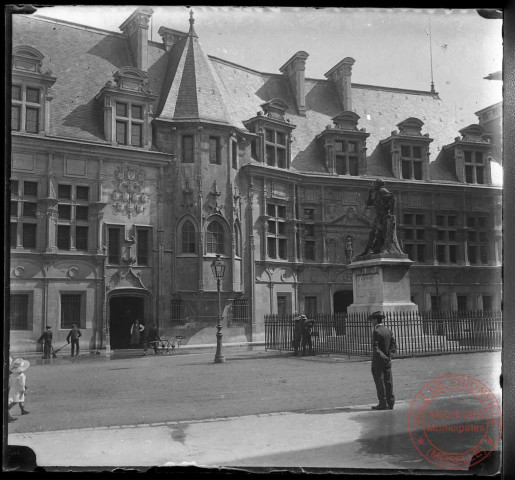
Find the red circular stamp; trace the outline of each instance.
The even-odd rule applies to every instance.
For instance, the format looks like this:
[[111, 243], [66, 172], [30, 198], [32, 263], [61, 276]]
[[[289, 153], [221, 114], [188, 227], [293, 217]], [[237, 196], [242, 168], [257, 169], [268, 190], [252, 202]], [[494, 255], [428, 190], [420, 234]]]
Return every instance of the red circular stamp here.
[[502, 413], [498, 400], [491, 390], [478, 380], [467, 375], [451, 374], [436, 378], [423, 386], [417, 393], [411, 403], [408, 415], [408, 430], [413, 444], [422, 457], [434, 465], [448, 469], [467, 469], [486, 459], [496, 447], [500, 441], [502, 429]]

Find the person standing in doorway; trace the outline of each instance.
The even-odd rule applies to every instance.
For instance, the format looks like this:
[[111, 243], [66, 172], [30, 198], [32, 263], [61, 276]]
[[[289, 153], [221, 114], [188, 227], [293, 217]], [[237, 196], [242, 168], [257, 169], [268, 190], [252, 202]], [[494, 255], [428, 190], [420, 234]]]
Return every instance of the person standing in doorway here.
[[9, 387], [8, 402], [8, 406], [9, 416], [8, 421], [11, 422], [16, 420], [16, 418], [10, 415], [10, 411], [17, 403], [20, 407], [21, 415], [26, 415], [31, 413], [24, 408], [26, 385], [26, 375], [23, 373], [30, 367], [30, 362], [21, 358], [16, 358], [10, 365]]
[[134, 323], [131, 325], [130, 332], [130, 345], [135, 347], [139, 347], [141, 342], [141, 335], [145, 328], [140, 322], [137, 318]]
[[43, 350], [44, 352], [43, 359], [49, 359], [51, 358], [52, 350], [52, 340], [53, 334], [50, 326], [47, 325], [45, 330], [39, 339], [38, 338], [38, 343], [43, 343]]
[[71, 356], [73, 357], [75, 352], [75, 356], [79, 356], [79, 338], [81, 337], [81, 333], [79, 329], [76, 324], [73, 324], [71, 329], [67, 337], [67, 341], [69, 345], [70, 341], [71, 341]]
[[371, 322], [373, 329], [372, 364], [372, 374], [376, 387], [379, 404], [370, 408], [374, 410], [382, 410], [393, 409], [395, 401], [393, 390], [393, 385], [391, 365], [391, 356], [396, 353], [396, 343], [392, 331], [382, 324], [385, 315], [379, 311], [373, 313], [368, 317]]

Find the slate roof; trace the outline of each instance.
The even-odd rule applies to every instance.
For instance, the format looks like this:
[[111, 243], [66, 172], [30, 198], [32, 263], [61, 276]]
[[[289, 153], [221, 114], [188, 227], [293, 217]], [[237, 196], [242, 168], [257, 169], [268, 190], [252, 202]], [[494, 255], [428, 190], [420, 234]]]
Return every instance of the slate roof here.
[[[162, 43], [148, 42], [148, 71], [150, 91], [158, 97], [153, 109], [158, 118], [173, 121], [192, 121], [205, 120], [233, 126], [246, 130], [242, 122], [256, 116], [261, 104], [274, 98], [280, 98], [290, 105], [285, 117], [294, 125], [292, 149], [292, 169], [305, 172], [327, 173], [322, 161], [322, 150], [316, 138], [341, 110], [335, 88], [329, 80], [306, 79], [306, 116], [300, 116], [297, 112], [288, 79], [284, 75], [258, 72], [205, 54], [193, 29], [166, 52]], [[95, 96], [118, 69], [132, 64], [127, 39], [120, 33], [109, 32], [60, 21], [20, 15], [13, 18], [13, 46], [28, 45], [38, 49], [44, 55], [43, 66], [50, 69], [57, 79], [53, 87], [53, 99], [51, 103], [51, 135], [104, 143], [102, 108], [94, 100]], [[352, 84], [352, 108], [360, 117], [357, 128], [365, 128], [370, 135], [367, 141], [367, 169], [370, 176], [392, 177], [392, 173], [386, 167], [379, 145], [380, 140], [388, 138], [399, 123], [409, 117], [415, 117], [424, 122], [422, 132], [434, 140], [430, 145], [431, 158], [430, 175], [432, 180], [456, 182], [455, 175], [446, 168], [447, 162], [436, 161], [443, 146], [452, 143], [463, 125], [456, 124], [454, 117], [439, 97], [433, 93], [356, 84]]]

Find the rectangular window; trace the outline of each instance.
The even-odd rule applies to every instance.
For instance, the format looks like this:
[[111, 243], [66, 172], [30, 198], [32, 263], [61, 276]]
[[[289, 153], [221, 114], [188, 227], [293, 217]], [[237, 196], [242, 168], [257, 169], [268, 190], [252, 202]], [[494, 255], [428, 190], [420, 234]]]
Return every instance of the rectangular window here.
[[19, 85], [12, 85], [11, 90], [11, 94], [12, 100], [17, 100], [21, 101], [22, 100], [21, 95], [21, 86]]
[[60, 250], [70, 250], [71, 246], [70, 229], [72, 228], [68, 225], [57, 225], [57, 248]]
[[11, 201], [10, 204], [10, 216], [14, 216], [17, 217], [18, 215], [18, 201]]
[[185, 163], [193, 163], [193, 136], [187, 135], [189, 136], [183, 136], [182, 139], [182, 162]]
[[313, 316], [317, 313], [317, 297], [315, 296], [306, 296], [304, 300], [305, 306], [305, 310], [304, 314], [309, 318]]
[[[403, 244], [405, 253], [409, 256], [410, 260], [417, 262], [425, 262], [425, 231], [424, 227], [425, 221], [425, 216], [421, 214], [409, 213], [403, 214]], [[438, 234], [440, 236], [440, 230]]]
[[236, 142], [232, 142], [232, 168], [234, 169], [238, 169], [238, 145]]
[[75, 229], [75, 247], [77, 250], [86, 251], [88, 250], [88, 227], [82, 226], [76, 226]]
[[485, 184], [485, 165], [484, 156], [482, 152], [478, 151], [464, 151], [465, 180], [467, 184], [468, 183]]
[[17, 105], [13, 105], [12, 107], [11, 105], [11, 129], [16, 131], [20, 131], [21, 127], [21, 107]]
[[137, 264], [141, 266], [149, 265], [149, 230], [147, 229], [137, 228]]
[[131, 128], [131, 145], [134, 146], [141, 147], [142, 145], [142, 124], [138, 124], [132, 123]]
[[357, 176], [359, 173], [359, 158], [356, 154], [358, 151], [358, 144], [355, 142], [350, 142], [346, 140], [336, 140], [334, 145], [335, 153], [335, 173], [339, 175], [349, 175]]
[[280, 317], [283, 317], [287, 315], [287, 297], [283, 295], [277, 295], [277, 312]]
[[286, 207], [283, 205], [279, 205], [271, 203], [267, 203], [267, 213], [269, 217], [268, 222], [267, 241], [268, 251], [267, 253], [269, 258], [275, 258], [286, 259], [287, 257], [286, 217]]
[[122, 227], [108, 227], [108, 264], [119, 265], [121, 262], [121, 251], [122, 231]]
[[468, 260], [470, 264], [489, 264], [488, 255], [488, 232], [486, 228], [486, 217], [480, 217], [468, 216], [466, 220], [466, 224], [469, 229], [467, 233], [467, 248]]
[[31, 133], [39, 133], [39, 109], [37, 108], [26, 107], [26, 132]]
[[29, 298], [29, 294], [10, 294], [10, 330], [29, 330], [28, 314]]
[[132, 112], [132, 118], [135, 119], [143, 119], [143, 108], [142, 106], [132, 105], [131, 114]]
[[15, 222], [10, 222], [10, 248], [16, 248], [17, 246], [17, 225], [19, 225]]
[[71, 199], [71, 195], [72, 189], [71, 185], [58, 184], [58, 199]]
[[37, 218], [37, 203], [33, 202], [23, 202], [23, 217], [28, 218]]
[[37, 229], [37, 224], [24, 223], [22, 231], [22, 242], [23, 248], [28, 249], [36, 249]]
[[288, 138], [287, 133], [269, 129], [265, 129], [265, 134], [265, 156], [267, 165], [282, 168], [287, 168], [287, 151], [286, 147]]
[[11, 179], [10, 182], [10, 191], [12, 196], [18, 196], [19, 194], [19, 184], [18, 180]]
[[128, 109], [127, 108], [127, 104], [119, 102], [116, 102], [116, 116], [125, 117], [129, 116], [127, 114]]
[[74, 208], [76, 208], [76, 220], [88, 221], [89, 207], [85, 206], [80, 206], [78, 205]]
[[315, 260], [315, 242], [313, 241], [306, 241], [305, 244], [305, 248], [304, 255], [306, 260]]
[[61, 294], [61, 316], [60, 329], [71, 329], [73, 324], [77, 325], [79, 328], [83, 328], [81, 320], [81, 294]]
[[211, 164], [215, 164], [219, 165], [221, 164], [220, 155], [220, 151], [219, 138], [217, 137], [210, 137], [209, 140], [209, 161]]
[[77, 186], [76, 189], [76, 196], [77, 200], [80, 200], [89, 201], [89, 187], [85, 186]]
[[24, 189], [24, 196], [30, 196], [37, 197], [38, 191], [38, 183], [36, 182], [32, 182], [26, 181], [23, 183]]
[[38, 104], [40, 103], [40, 90], [38, 89], [31, 88], [27, 87], [26, 92], [26, 102]]
[[463, 295], [458, 295], [457, 298], [457, 307], [458, 311], [463, 312], [467, 310], [467, 296]]
[[409, 179], [422, 180], [422, 170], [422, 147], [418, 146], [406, 145], [401, 145], [401, 173], [403, 179]]
[[58, 206], [58, 210], [59, 220], [71, 220], [71, 205], [63, 204], [59, 204]]
[[493, 298], [492, 296], [482, 295], [483, 305], [483, 311], [490, 312], [493, 310]]
[[437, 239], [437, 261], [441, 263], [457, 263], [457, 243], [456, 215], [436, 215], [436, 224], [439, 225]]
[[116, 140], [118, 144], [125, 145], [127, 144], [127, 123], [118, 121], [116, 123]]

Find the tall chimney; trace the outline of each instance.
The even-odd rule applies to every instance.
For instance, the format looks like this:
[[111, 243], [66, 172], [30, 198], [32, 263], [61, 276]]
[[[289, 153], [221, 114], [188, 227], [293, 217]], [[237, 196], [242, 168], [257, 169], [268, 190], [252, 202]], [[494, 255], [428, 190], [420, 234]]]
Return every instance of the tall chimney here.
[[146, 72], [148, 69], [148, 54], [147, 50], [148, 44], [148, 36], [149, 20], [153, 13], [153, 9], [146, 7], [136, 9], [129, 18], [118, 28], [128, 37], [132, 56], [137, 68]]
[[325, 77], [335, 85], [343, 110], [344, 111], [352, 111], [352, 99], [351, 82], [352, 66], [356, 61], [350, 57], [346, 57], [326, 73]]
[[305, 62], [309, 55], [303, 51], [299, 51], [292, 56], [280, 69], [281, 73], [288, 77], [294, 94], [298, 112], [300, 115], [305, 116], [306, 112], [305, 91]]
[[158, 33], [162, 38], [164, 47], [167, 52], [169, 52], [175, 44], [187, 35], [187, 33], [181, 32], [176, 30], [161, 26], [158, 31]]

